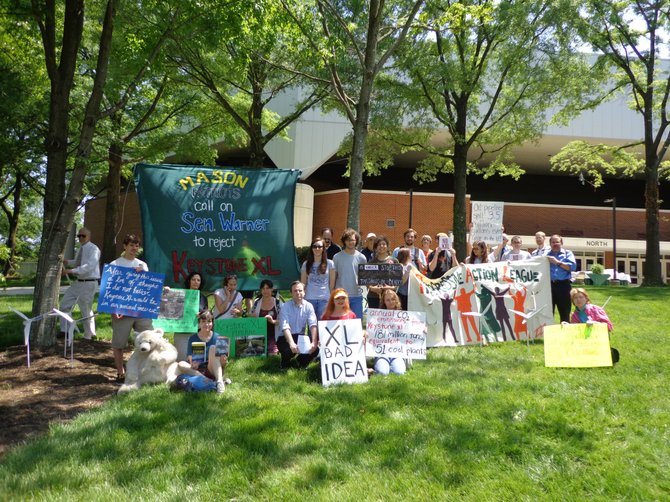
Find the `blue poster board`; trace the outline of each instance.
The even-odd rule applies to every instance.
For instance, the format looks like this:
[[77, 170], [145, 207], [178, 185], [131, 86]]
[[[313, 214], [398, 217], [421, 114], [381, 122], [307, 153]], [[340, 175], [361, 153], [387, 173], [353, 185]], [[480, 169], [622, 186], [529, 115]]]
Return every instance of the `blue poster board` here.
[[154, 319], [158, 317], [160, 309], [161, 297], [165, 275], [160, 273], [152, 272], [136, 272], [133, 268], [121, 267], [107, 264], [104, 265], [98, 302], [98, 312], [103, 312], [128, 316]]

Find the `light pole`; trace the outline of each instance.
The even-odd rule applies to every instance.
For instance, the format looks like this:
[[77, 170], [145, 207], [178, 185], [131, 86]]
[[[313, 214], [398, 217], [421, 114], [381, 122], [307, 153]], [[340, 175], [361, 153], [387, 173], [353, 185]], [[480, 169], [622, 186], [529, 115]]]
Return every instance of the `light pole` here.
[[613, 273], [613, 280], [617, 280], [617, 265], [616, 242], [616, 197], [612, 197], [611, 199], [607, 199], [603, 202], [612, 204], [613, 214], [613, 224], [612, 222], [613, 228], [613, 254], [614, 258]]
[[409, 192], [409, 228], [414, 228], [412, 227], [413, 211], [413, 190], [414, 189], [410, 188], [408, 194]]

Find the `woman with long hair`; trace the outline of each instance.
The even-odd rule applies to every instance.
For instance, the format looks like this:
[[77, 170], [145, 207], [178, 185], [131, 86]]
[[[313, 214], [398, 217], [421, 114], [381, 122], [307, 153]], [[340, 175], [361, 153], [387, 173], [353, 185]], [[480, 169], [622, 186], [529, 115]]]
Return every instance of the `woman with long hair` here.
[[267, 321], [267, 334], [268, 354], [277, 354], [278, 350], [276, 340], [279, 333], [279, 323], [278, 319], [280, 310], [280, 305], [273, 293], [273, 282], [268, 279], [263, 279], [260, 284], [260, 290], [261, 296], [254, 303], [250, 313], [250, 317], [265, 317]]
[[[402, 375], [406, 372], [406, 365], [404, 359], [397, 357], [379, 357], [375, 359], [374, 367], [374, 371], [382, 375], [387, 375], [391, 373]], [[392, 290], [385, 290], [382, 295], [380, 308], [390, 310], [402, 310], [399, 296]]]
[[[398, 263], [398, 260], [392, 256], [389, 241], [387, 237], [383, 235], [379, 235], [375, 240], [373, 248], [374, 254], [372, 258], [369, 262], [371, 264], [394, 264]], [[368, 286], [368, 293], [367, 298], [368, 308], [379, 308], [381, 295], [384, 290], [391, 287], [383, 284], [372, 286]]]
[[302, 264], [301, 271], [301, 282], [306, 285], [305, 294], [305, 300], [309, 302], [314, 308], [317, 319], [320, 319], [326, 307], [331, 292], [335, 286], [336, 275], [334, 262], [327, 258], [324, 240], [320, 237], [316, 237], [312, 242], [308, 253], [307, 260]]
[[199, 272], [191, 272], [186, 278], [184, 282], [184, 288], [188, 290], [197, 290], [200, 292], [199, 299], [199, 311], [203, 311], [208, 309], [208, 301], [206, 296], [203, 292], [204, 285], [205, 283], [203, 275]]
[[416, 269], [416, 266], [411, 258], [411, 252], [409, 248], [404, 247], [399, 250], [397, 257], [399, 262], [403, 267], [402, 285], [398, 288], [397, 293], [401, 301], [402, 306], [402, 310], [408, 310], [408, 298], [409, 278], [410, 272], [412, 268]]
[[466, 258], [465, 263], [468, 264], [473, 264], [490, 263], [489, 254], [488, 256], [487, 246], [485, 241], [480, 240], [474, 242], [472, 248], [470, 255]]
[[333, 290], [328, 301], [325, 311], [321, 319], [324, 320], [335, 320], [356, 319], [356, 314], [351, 309], [349, 303], [349, 298], [347, 292], [342, 288], [338, 288]]

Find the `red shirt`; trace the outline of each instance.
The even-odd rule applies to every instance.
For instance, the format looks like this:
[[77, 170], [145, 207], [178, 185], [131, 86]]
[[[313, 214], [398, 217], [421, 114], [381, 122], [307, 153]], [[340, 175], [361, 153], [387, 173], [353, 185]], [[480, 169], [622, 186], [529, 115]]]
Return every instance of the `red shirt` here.
[[341, 316], [334, 316], [332, 315], [328, 317], [322, 317], [322, 320], [338, 320], [355, 319], [357, 318], [355, 313], [352, 311], [348, 311], [345, 315]]

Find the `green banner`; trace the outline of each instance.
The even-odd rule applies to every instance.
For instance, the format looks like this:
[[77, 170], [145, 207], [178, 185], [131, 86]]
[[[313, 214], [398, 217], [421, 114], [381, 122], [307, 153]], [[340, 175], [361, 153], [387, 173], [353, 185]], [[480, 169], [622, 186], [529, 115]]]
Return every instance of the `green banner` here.
[[135, 178], [140, 206], [143, 231], [144, 258], [152, 271], [165, 273], [167, 286], [180, 286], [188, 274], [195, 271], [203, 273], [206, 291], [220, 288], [225, 275], [235, 274], [238, 278], [238, 290], [256, 290], [263, 278], [271, 279], [277, 288], [285, 288], [300, 275], [293, 240], [293, 209], [296, 183], [299, 175], [298, 170], [260, 169], [247, 169], [193, 166], [137, 164], [135, 168]]
[[246, 318], [220, 319], [215, 321], [214, 326], [214, 331], [220, 337], [226, 337], [230, 339], [230, 357], [242, 357], [265, 356], [267, 353], [267, 319], [264, 317], [250, 317]]

